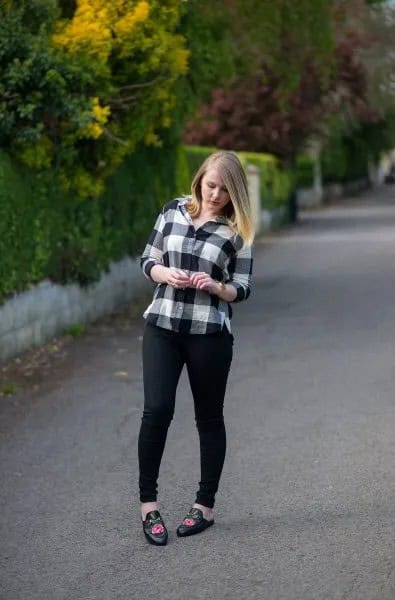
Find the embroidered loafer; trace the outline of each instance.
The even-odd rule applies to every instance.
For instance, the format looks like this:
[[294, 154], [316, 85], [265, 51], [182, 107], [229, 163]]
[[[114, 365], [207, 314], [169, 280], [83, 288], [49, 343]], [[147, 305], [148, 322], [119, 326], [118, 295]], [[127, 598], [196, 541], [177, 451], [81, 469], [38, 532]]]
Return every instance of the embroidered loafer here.
[[143, 527], [143, 531], [145, 536], [150, 543], [154, 545], [166, 545], [168, 540], [168, 533], [159, 511], [155, 510], [147, 513], [146, 517], [144, 521], [142, 521]]
[[201, 510], [197, 508], [191, 508], [191, 509], [177, 529], [177, 536], [182, 537], [193, 535], [199, 533], [203, 531], [214, 524], [214, 519], [210, 520], [205, 519]]

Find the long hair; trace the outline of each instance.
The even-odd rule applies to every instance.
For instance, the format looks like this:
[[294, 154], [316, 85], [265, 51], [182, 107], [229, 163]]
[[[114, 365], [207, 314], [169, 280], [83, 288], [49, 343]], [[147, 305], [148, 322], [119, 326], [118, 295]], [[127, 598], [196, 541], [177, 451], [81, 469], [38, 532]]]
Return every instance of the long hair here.
[[224, 215], [228, 220], [229, 224], [235, 232], [239, 234], [245, 243], [252, 244], [254, 237], [254, 229], [246, 175], [239, 159], [235, 153], [227, 151], [220, 151], [212, 154], [204, 161], [194, 176], [191, 186], [192, 199], [188, 204], [188, 211], [192, 217], [196, 217], [200, 214], [202, 200], [201, 187], [202, 178], [210, 168], [216, 168], [226, 187], [230, 197], [230, 201], [226, 206], [224, 210]]

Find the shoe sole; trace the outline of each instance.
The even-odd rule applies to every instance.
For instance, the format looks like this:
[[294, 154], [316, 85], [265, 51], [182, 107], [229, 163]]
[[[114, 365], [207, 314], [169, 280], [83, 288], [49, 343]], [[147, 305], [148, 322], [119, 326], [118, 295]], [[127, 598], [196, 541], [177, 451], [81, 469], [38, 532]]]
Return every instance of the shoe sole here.
[[168, 537], [165, 538], [161, 540], [157, 540], [157, 541], [153, 539], [143, 531], [145, 537], [150, 544], [157, 546], [164, 546], [166, 545], [168, 541]]

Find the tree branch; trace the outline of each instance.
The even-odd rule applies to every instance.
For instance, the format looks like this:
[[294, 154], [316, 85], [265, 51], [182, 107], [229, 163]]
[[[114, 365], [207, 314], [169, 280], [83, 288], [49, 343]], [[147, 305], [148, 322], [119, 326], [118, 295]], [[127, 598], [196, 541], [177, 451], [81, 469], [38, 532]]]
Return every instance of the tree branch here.
[[108, 129], [107, 128], [103, 128], [103, 131], [106, 136], [112, 140], [122, 145], [127, 146], [130, 144], [126, 141], [120, 138], [114, 134]]
[[147, 82], [127, 85], [119, 88], [120, 91], [130, 91], [136, 89], [140, 89], [149, 87], [154, 85], [160, 81], [164, 80], [168, 77], [164, 75], [159, 75], [159, 76], [152, 80]]

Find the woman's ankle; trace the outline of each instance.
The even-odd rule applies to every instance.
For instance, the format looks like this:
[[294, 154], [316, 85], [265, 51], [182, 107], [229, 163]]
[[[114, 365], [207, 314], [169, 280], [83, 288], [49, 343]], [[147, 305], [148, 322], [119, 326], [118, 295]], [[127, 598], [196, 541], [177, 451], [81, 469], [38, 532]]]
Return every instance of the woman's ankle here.
[[151, 502], [145, 502], [141, 503], [141, 514], [143, 521], [145, 520], [147, 513], [155, 510], [159, 510], [159, 506], [157, 501], [153, 501]]
[[213, 512], [214, 512], [213, 508], [207, 507], [198, 503], [194, 503], [193, 506], [193, 508], [197, 508], [202, 511], [203, 515], [203, 516], [206, 520], [210, 520], [213, 519]]

